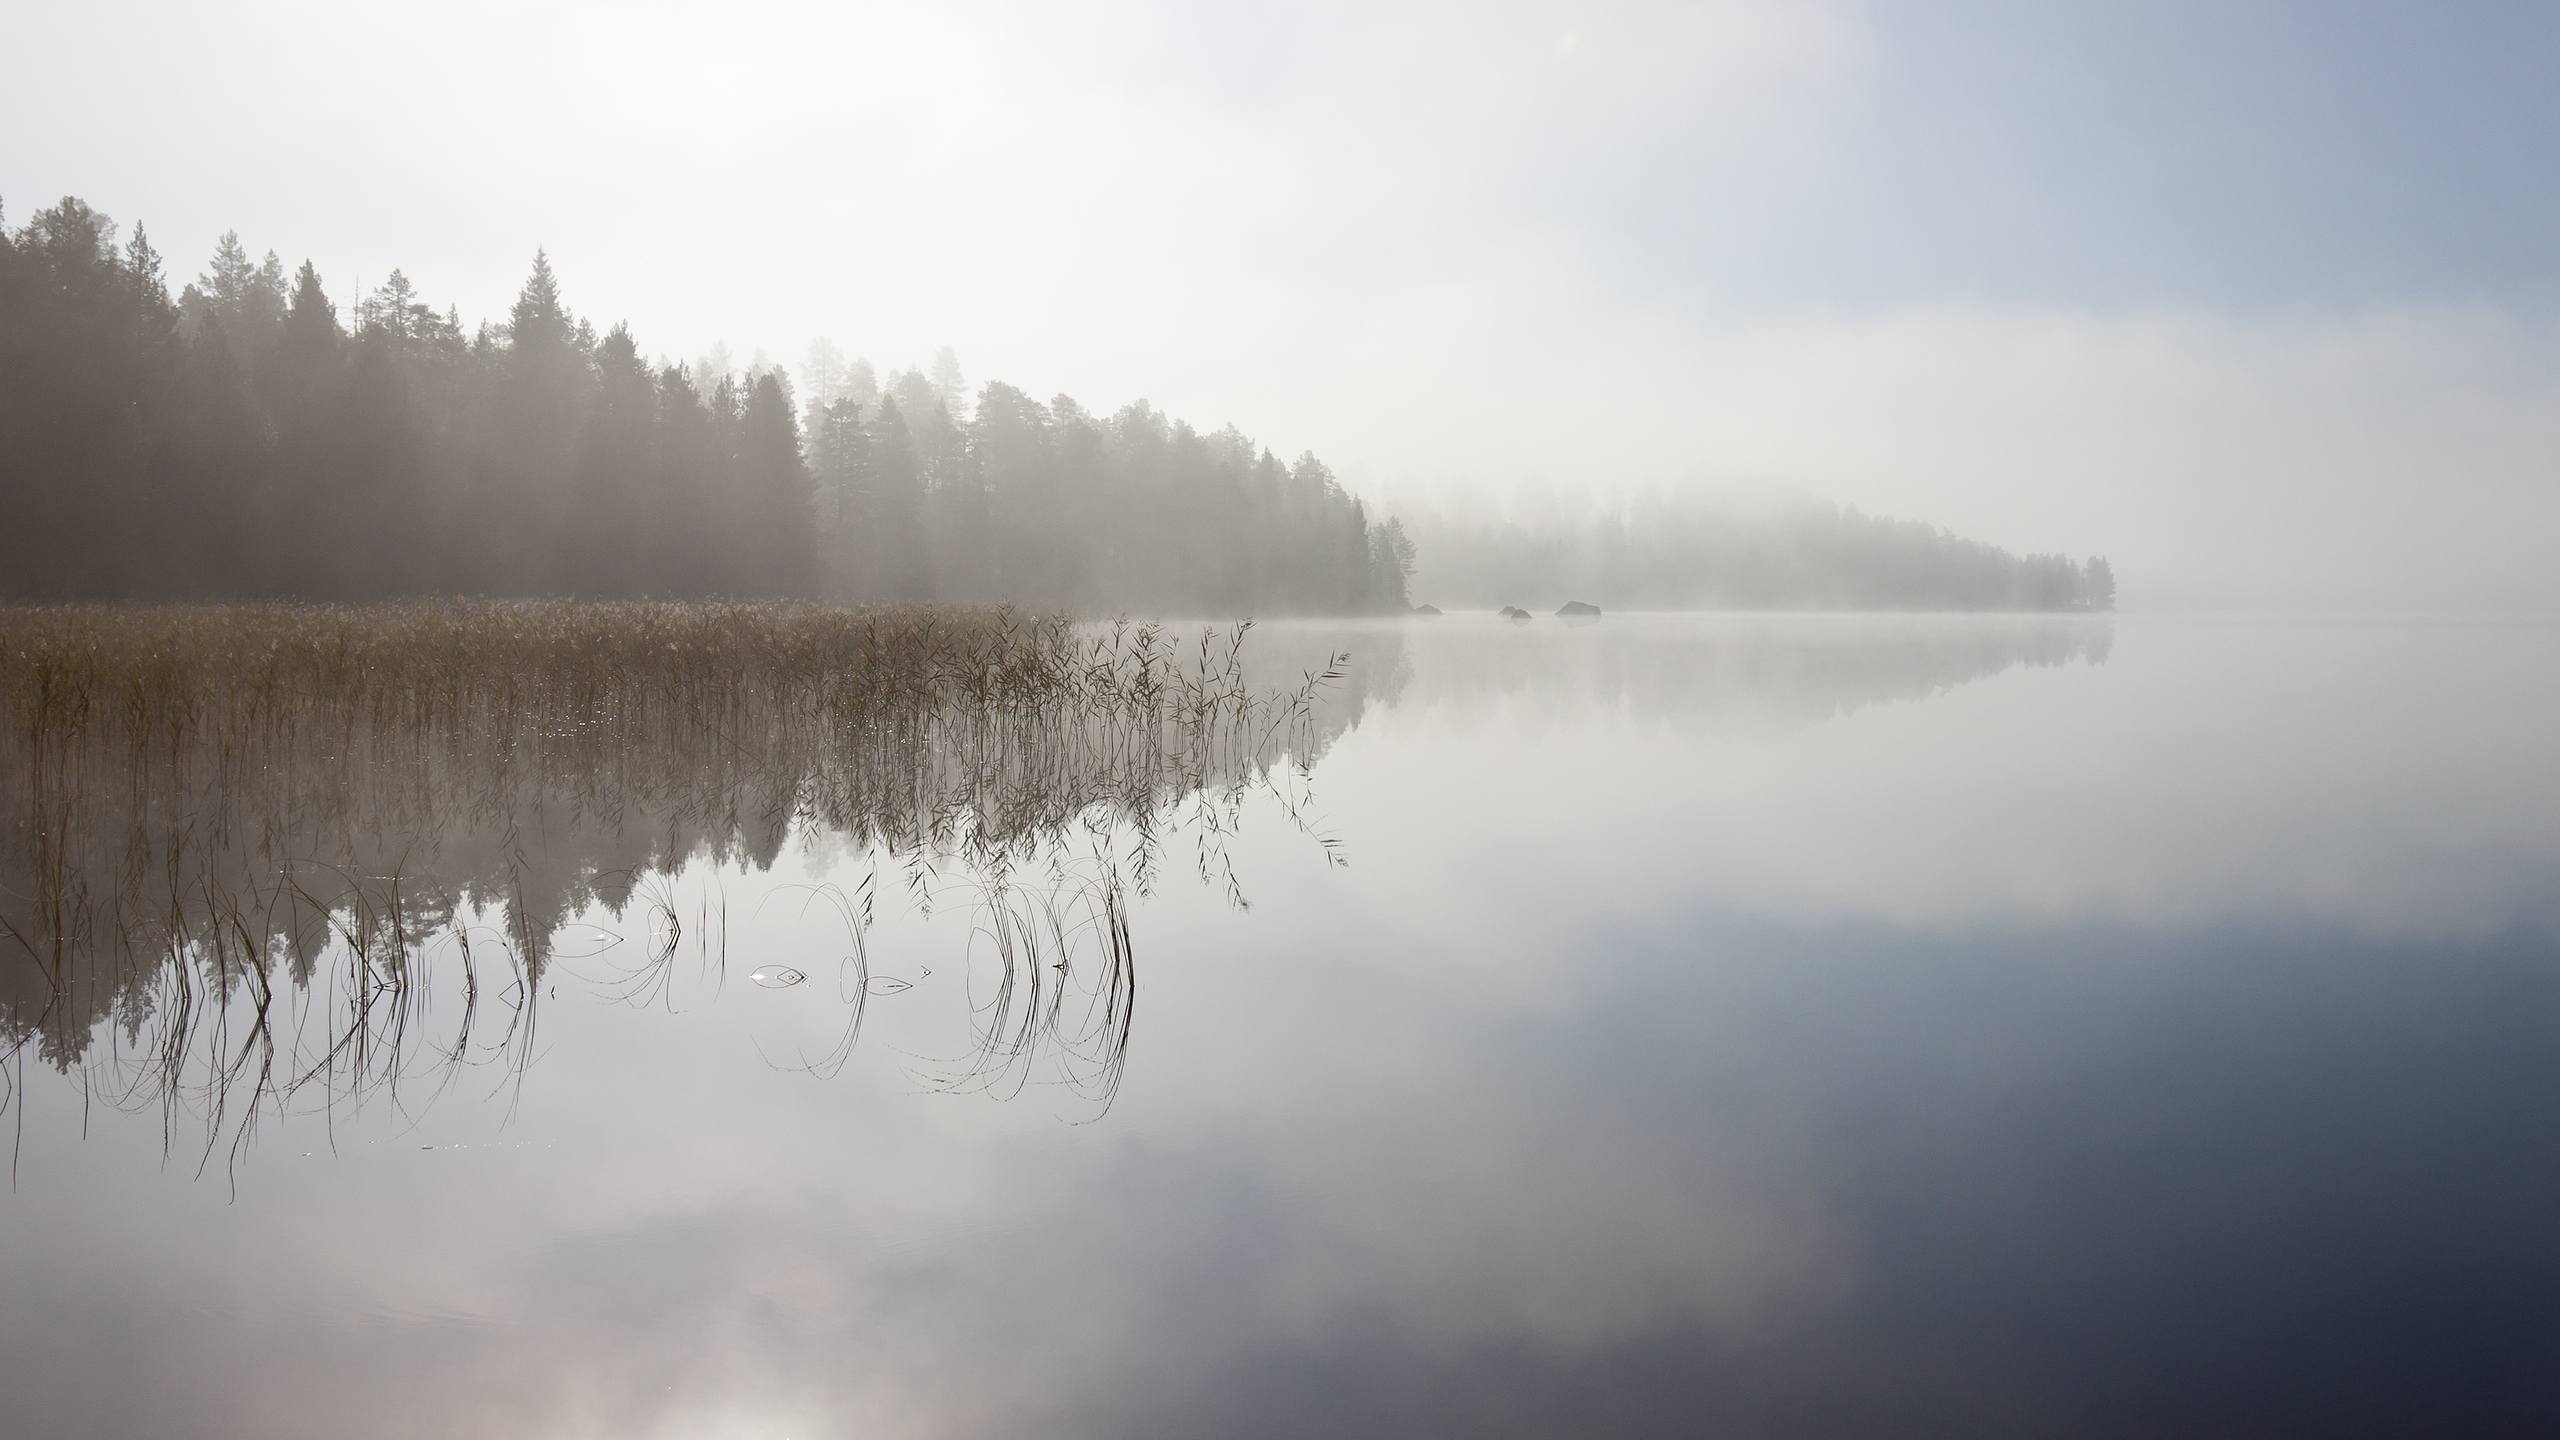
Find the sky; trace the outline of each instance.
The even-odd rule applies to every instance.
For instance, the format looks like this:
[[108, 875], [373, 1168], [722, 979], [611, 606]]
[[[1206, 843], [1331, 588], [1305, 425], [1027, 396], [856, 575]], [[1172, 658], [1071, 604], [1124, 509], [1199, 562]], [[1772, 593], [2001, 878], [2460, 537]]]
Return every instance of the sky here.
[[178, 278], [196, 274], [222, 230], [318, 266], [342, 305], [395, 267], [469, 320], [500, 316], [540, 246], [581, 314], [630, 324], [647, 354], [798, 360], [818, 334], [888, 370], [954, 347], [967, 373], [1108, 410], [1139, 397], [1208, 429], [1230, 421], [1287, 456], [1310, 448], [1387, 503], [1484, 503], [1659, 489], [1803, 491], [2027, 550], [2110, 555], [2130, 607], [2560, 612], [2560, 221], [2560, 8], [2546, 4], [1729, 0], [1695, 4], [742, 4], [13, 3], [0, 4], [0, 200], [12, 225], [66, 193], [149, 228]]

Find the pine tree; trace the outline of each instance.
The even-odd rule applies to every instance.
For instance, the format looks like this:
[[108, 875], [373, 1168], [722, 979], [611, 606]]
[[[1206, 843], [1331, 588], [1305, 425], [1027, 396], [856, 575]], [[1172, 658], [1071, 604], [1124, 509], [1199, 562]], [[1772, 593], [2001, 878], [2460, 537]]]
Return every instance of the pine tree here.
[[479, 467], [493, 542], [488, 549], [490, 588], [509, 593], [544, 593], [574, 588], [576, 566], [563, 567], [560, 557], [581, 549], [575, 475], [594, 381], [592, 365], [579, 343], [579, 324], [567, 310], [546, 252], [539, 251], [508, 317], [503, 367], [505, 382], [495, 398], [496, 422], [486, 437], [488, 448]]
[[841, 350], [828, 338], [821, 336], [812, 340], [802, 366], [801, 385], [806, 415], [805, 430], [815, 432], [817, 418], [827, 406], [844, 397], [845, 361]]
[[779, 374], [769, 370], [757, 377], [746, 398], [740, 421], [739, 475], [748, 542], [748, 563], [737, 593], [770, 596], [807, 595], [814, 577], [815, 555], [811, 493], [789, 395]]
[[226, 230], [220, 238], [208, 268], [196, 283], [226, 322], [241, 315], [257, 273], [256, 264], [249, 255], [236, 230]]
[[955, 352], [950, 346], [943, 346], [935, 357], [931, 378], [932, 389], [955, 423], [965, 423], [969, 417], [970, 396], [965, 378]]
[[821, 548], [819, 580], [823, 594], [840, 599], [860, 595], [870, 564], [863, 501], [870, 484], [869, 440], [857, 405], [849, 399], [839, 399], [818, 408], [807, 438], [817, 510], [817, 524]]
[[847, 363], [840, 387], [840, 398], [852, 401], [866, 414], [876, 413], [881, 397], [881, 390], [873, 367], [867, 359], [857, 358]]
[[510, 312], [508, 335], [510, 347], [519, 357], [546, 358], [546, 350], [570, 348], [573, 326], [563, 305], [556, 278], [545, 250], [537, 250], [533, 267]]
[[916, 447], [897, 400], [884, 396], [870, 434], [870, 499], [863, 527], [873, 541], [869, 599], [891, 601], [908, 601], [932, 598], [932, 575], [923, 522], [923, 493]]
[[646, 510], [652, 500], [649, 483], [655, 438], [657, 387], [627, 327], [617, 324], [595, 347], [596, 394], [587, 418], [577, 463], [577, 489], [573, 508], [576, 587], [580, 594], [624, 599], [646, 593], [644, 557]]
[[380, 329], [395, 341], [408, 341], [437, 319], [431, 308], [418, 301], [413, 285], [402, 270], [395, 267], [383, 284], [362, 302], [359, 312], [361, 328]]
[[967, 434], [978, 486], [974, 519], [981, 534], [976, 548], [992, 560], [990, 597], [1043, 606], [1064, 603], [1062, 569], [1057, 560], [1063, 518], [1050, 442], [1050, 416], [1037, 402], [1013, 386], [994, 381], [985, 387]]

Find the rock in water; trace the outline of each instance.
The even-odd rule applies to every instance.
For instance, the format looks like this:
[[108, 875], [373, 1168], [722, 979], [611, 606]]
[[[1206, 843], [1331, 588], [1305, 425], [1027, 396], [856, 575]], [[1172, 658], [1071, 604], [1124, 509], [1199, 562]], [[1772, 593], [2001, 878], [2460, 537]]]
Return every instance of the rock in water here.
[[1427, 604], [1423, 604], [1412, 607], [1411, 614], [1417, 617], [1440, 617], [1443, 613], [1438, 607]]
[[1586, 602], [1569, 601], [1555, 613], [1560, 618], [1579, 618], [1598, 619], [1602, 613], [1599, 607]]
[[1529, 620], [1533, 618], [1530, 613], [1517, 607], [1505, 605], [1500, 612], [1502, 617], [1516, 622]]

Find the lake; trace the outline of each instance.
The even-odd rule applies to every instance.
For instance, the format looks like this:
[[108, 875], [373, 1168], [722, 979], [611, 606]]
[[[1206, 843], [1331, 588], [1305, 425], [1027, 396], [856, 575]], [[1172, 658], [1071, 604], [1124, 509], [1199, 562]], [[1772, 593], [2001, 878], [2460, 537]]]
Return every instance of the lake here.
[[[183, 787], [98, 762], [75, 825], [17, 779], [1, 978], [13, 1177], [0, 1207], [0, 1384], [9, 1431], [32, 1436], [2013, 1435], [2556, 1433], [2560, 1391], [2560, 626], [2167, 617], [1614, 616], [1585, 627], [1479, 618], [1255, 627], [1239, 663], [1275, 693], [1349, 656], [1299, 716], [1219, 748], [879, 747], [856, 759], [782, 723], [680, 746], [373, 733], [202, 760]], [[278, 959], [264, 971], [220, 960], [222, 935]]]

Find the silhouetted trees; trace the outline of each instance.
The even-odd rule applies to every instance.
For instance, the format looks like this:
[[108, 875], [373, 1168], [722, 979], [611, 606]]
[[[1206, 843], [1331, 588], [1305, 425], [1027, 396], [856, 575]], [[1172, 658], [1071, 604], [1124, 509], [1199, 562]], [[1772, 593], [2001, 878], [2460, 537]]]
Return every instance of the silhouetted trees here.
[[805, 410], [776, 366], [733, 375], [723, 350], [697, 368], [650, 366], [625, 327], [601, 335], [569, 310], [547, 255], [539, 255], [503, 325], [466, 334], [457, 313], [435, 311], [401, 271], [342, 309], [308, 261], [294, 275], [226, 233], [201, 277], [174, 299], [142, 227], [120, 248], [112, 221], [73, 198], [0, 235], [0, 593], [26, 598], [297, 597], [354, 601], [405, 595], [818, 596], [848, 601], [1007, 600], [1045, 607], [1215, 614], [1400, 610], [1406, 605], [1399, 550], [1311, 456], [1291, 470], [1231, 428], [1205, 436], [1140, 402], [1104, 419], [1062, 396], [1045, 405], [999, 381], [969, 397], [954, 353], [887, 381], [822, 341], [811, 353]]
[[2082, 566], [2080, 592], [2081, 608], [2097, 610], [2113, 610], [2116, 598], [2116, 583], [2111, 564], [2103, 557], [2092, 557]]
[[[1425, 511], [1412, 516], [1419, 549], [1419, 593], [1441, 605], [1551, 604], [1572, 597], [1614, 608], [1686, 609], [2112, 610], [2116, 599], [2115, 576], [2104, 557], [2081, 562], [2060, 554], [2017, 554], [1919, 522], [1890, 519], [1811, 499], [1760, 508], [1679, 496], [1655, 496], [1593, 511], [1521, 521]], [[1390, 545], [1403, 531], [1392, 524], [1381, 535]]]
[[457, 312], [435, 310], [400, 271], [342, 309], [307, 260], [294, 274], [225, 233], [202, 275], [171, 300], [160, 257], [139, 225], [121, 247], [112, 221], [68, 198], [0, 236], [0, 595], [28, 598], [296, 597], [353, 601], [409, 595], [812, 596], [847, 602], [1003, 601], [1079, 611], [1206, 615], [1402, 612], [1418, 565], [1434, 600], [1485, 605], [1578, 598], [1616, 606], [2111, 609], [2116, 581], [2105, 560], [2013, 554], [1931, 528], [1817, 504], [1756, 518], [1693, 502], [1653, 501], [1529, 525], [1418, 515], [1379, 522], [1312, 453], [1287, 463], [1231, 426], [1205, 434], [1139, 400], [1108, 416], [994, 381], [970, 397], [955, 353], [886, 377], [819, 340], [804, 367], [805, 396], [763, 358], [736, 375], [722, 346], [695, 367], [650, 365], [625, 327], [602, 334], [570, 311], [547, 256], [540, 253], [504, 323], [467, 333]]

